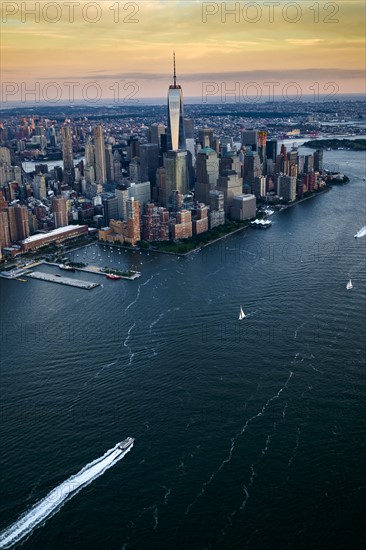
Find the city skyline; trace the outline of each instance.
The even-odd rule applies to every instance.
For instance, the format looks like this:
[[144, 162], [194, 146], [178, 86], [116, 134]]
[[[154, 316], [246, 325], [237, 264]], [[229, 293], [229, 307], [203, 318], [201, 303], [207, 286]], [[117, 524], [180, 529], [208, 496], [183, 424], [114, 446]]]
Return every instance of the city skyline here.
[[[274, 93], [281, 95], [283, 86], [295, 81], [304, 95], [338, 93], [362, 93], [365, 89], [364, 69], [365, 11], [362, 3], [358, 1], [334, 3], [273, 3], [272, 8], [261, 6], [255, 8], [244, 2], [230, 2], [224, 3], [170, 0], [163, 2], [140, 2], [120, 3], [118, 13], [113, 2], [93, 3], [100, 7], [93, 10], [84, 0], [75, 6], [73, 15], [61, 2], [58, 10], [45, 2], [40, 2], [39, 10], [32, 14], [16, 3], [3, 3], [2, 14], [3, 81], [21, 87], [26, 81], [26, 89], [30, 90], [37, 85], [42, 89], [51, 81], [58, 83], [62, 90], [62, 99], [67, 99], [68, 82], [77, 82], [73, 90], [75, 100], [83, 99], [82, 87], [92, 82], [98, 82], [105, 100], [115, 97], [118, 82], [120, 99], [160, 98], [165, 96], [167, 83], [171, 81], [171, 55], [175, 50], [179, 65], [179, 81], [184, 87], [185, 97], [201, 97], [203, 83], [225, 84], [225, 90], [231, 91], [238, 82], [240, 91], [253, 81], [261, 88], [263, 97], [269, 92], [266, 82], [277, 82]], [[16, 94], [5, 94], [9, 90], [2, 88], [3, 101], [18, 100]], [[255, 94], [255, 89], [245, 90], [249, 96]], [[136, 86], [123, 89], [130, 82], [134, 82]], [[335, 82], [337, 89], [328, 86]], [[53, 89], [48, 96], [56, 96]], [[30, 92], [26, 99], [31, 100]]]

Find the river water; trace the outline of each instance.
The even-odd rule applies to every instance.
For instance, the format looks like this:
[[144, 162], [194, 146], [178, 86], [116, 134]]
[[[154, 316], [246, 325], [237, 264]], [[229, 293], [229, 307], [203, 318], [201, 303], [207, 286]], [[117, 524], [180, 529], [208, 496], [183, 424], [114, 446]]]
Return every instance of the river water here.
[[[272, 216], [273, 226], [267, 231], [248, 229], [187, 257], [120, 251], [97, 245], [71, 253], [74, 260], [97, 265], [141, 270], [143, 276], [135, 281], [112, 281], [93, 274], [72, 273], [67, 276], [102, 282], [103, 286], [89, 291], [33, 280], [26, 282], [0, 280], [2, 316], [1, 347], [2, 355], [1, 386], [2, 496], [0, 529], [5, 529], [50, 492], [128, 436], [136, 438], [133, 449], [27, 535], [24, 549], [157, 549], [334, 549], [363, 547], [365, 507], [365, 376], [366, 306], [365, 267], [366, 237], [355, 240], [354, 235], [365, 223], [365, 154], [346, 151], [325, 152], [325, 162], [347, 173], [351, 182]], [[241, 305], [247, 316], [243, 322], [237, 321]], [[354, 283], [351, 291], [345, 290], [348, 278]], [[56, 272], [54, 267], [42, 267], [38, 269]]]

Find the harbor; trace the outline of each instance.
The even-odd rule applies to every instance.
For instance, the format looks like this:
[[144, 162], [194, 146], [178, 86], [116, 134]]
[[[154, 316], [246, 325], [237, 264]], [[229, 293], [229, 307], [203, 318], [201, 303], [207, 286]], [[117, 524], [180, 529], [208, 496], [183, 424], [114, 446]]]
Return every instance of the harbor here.
[[99, 286], [100, 286], [100, 283], [95, 283], [66, 277], [58, 275], [55, 275], [43, 272], [31, 272], [26, 274], [27, 277], [31, 278], [60, 284], [74, 287], [83, 289], [90, 290]]

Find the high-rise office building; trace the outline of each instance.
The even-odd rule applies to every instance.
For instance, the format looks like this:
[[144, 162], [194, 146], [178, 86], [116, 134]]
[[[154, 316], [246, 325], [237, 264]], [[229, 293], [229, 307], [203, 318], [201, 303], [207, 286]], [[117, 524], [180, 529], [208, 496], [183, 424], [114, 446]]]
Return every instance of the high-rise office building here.
[[140, 160], [138, 157], [134, 157], [131, 161], [129, 165], [129, 173], [130, 181], [136, 182], [140, 182], [141, 180], [141, 167]]
[[139, 203], [141, 208], [145, 208], [145, 205], [151, 201], [151, 189], [149, 180], [144, 182], [136, 183], [132, 182], [128, 188], [128, 192], [129, 198], [133, 198]]
[[258, 132], [253, 130], [242, 130], [241, 133], [241, 144], [248, 148], [249, 148], [253, 151], [257, 151], [258, 141]]
[[106, 170], [106, 178], [108, 183], [113, 183], [115, 179], [114, 174], [114, 166], [113, 155], [112, 146], [111, 144], [107, 144], [105, 148]]
[[253, 182], [251, 186], [252, 190], [252, 192], [255, 196], [257, 198], [265, 197], [266, 195], [266, 177], [264, 176], [255, 176]]
[[94, 167], [95, 163], [94, 152], [94, 147], [91, 141], [90, 140], [86, 143], [85, 148], [85, 167], [87, 168]]
[[304, 161], [304, 173], [306, 173], [306, 174], [311, 172], [314, 171], [314, 157], [311, 153], [310, 155], [306, 155]]
[[116, 186], [115, 195], [117, 199], [118, 220], [119, 219], [124, 221], [126, 218], [126, 205], [129, 198], [129, 193], [128, 189], [125, 185], [121, 184]]
[[197, 155], [196, 162], [196, 173], [195, 196], [196, 200], [207, 204], [209, 201], [209, 192], [215, 188], [219, 175], [219, 160], [216, 152], [210, 148], [201, 148]]
[[61, 196], [54, 196], [52, 199], [52, 204], [54, 219], [54, 228], [64, 227], [68, 225], [67, 203], [65, 198]]
[[185, 133], [187, 154], [189, 182], [189, 187], [194, 187], [195, 176], [194, 172], [195, 160], [196, 162], [195, 155], [195, 149], [194, 128], [193, 119], [189, 118], [185, 118], [184, 121]]
[[140, 175], [141, 181], [150, 181], [152, 188], [156, 183], [156, 171], [159, 165], [159, 146], [155, 143], [150, 143], [146, 144], [140, 144]]
[[34, 176], [33, 181], [33, 193], [35, 198], [39, 200], [40, 200], [47, 197], [46, 185], [45, 176], [42, 174], [38, 174]]
[[255, 151], [247, 150], [245, 154], [244, 167], [244, 184], [252, 185], [255, 177], [259, 177], [262, 173], [262, 167], [258, 153]]
[[173, 85], [169, 85], [168, 96], [168, 132], [167, 130], [168, 138], [168, 150], [178, 151], [186, 149], [185, 133], [183, 113], [183, 97], [181, 85], [177, 85], [176, 80], [175, 52], [174, 54], [174, 66]]
[[291, 151], [286, 154], [286, 161], [287, 159], [286, 168], [286, 174], [292, 176], [297, 176], [298, 170], [298, 155], [297, 151]]
[[314, 153], [313, 158], [314, 156], [314, 171], [316, 171], [318, 172], [323, 170], [323, 150], [316, 150]]
[[217, 190], [222, 192], [224, 196], [225, 212], [230, 215], [230, 211], [233, 201], [233, 197], [236, 195], [242, 194], [242, 180], [235, 171], [231, 170], [227, 170], [223, 175], [219, 177], [216, 189]]
[[198, 131], [198, 140], [201, 145], [202, 149], [208, 147], [213, 148], [214, 144], [213, 145], [214, 137], [213, 139], [214, 130], [210, 128], [199, 128]]
[[169, 202], [172, 190], [176, 190], [183, 195], [187, 194], [188, 190], [187, 156], [187, 151], [168, 151], [163, 160], [165, 171], [165, 189], [159, 190], [159, 201], [161, 206], [168, 207]]
[[283, 200], [291, 202], [295, 200], [296, 196], [296, 177], [293, 177], [285, 175], [280, 175], [277, 179], [277, 195], [283, 199]]
[[150, 143], [157, 145], [160, 149], [161, 143], [161, 135], [165, 134], [166, 129], [165, 125], [156, 123], [151, 125], [149, 129], [150, 131]]
[[120, 183], [122, 179], [122, 175], [121, 168], [122, 170], [121, 160], [121, 156], [117, 150], [114, 151], [113, 158], [114, 178], [116, 183]]
[[106, 194], [102, 196], [102, 202], [104, 210], [104, 219], [106, 224], [108, 225], [111, 219], [117, 220], [118, 218], [118, 201], [117, 199], [114, 195]]
[[239, 177], [242, 177], [242, 167], [244, 163], [244, 159], [242, 165], [240, 158], [235, 151], [231, 150], [227, 151], [224, 150], [219, 166], [220, 175], [223, 175], [224, 172], [228, 170], [233, 170], [237, 173]]
[[194, 137], [194, 122], [192, 118], [187, 118], [187, 116], [184, 120], [185, 135], [186, 139], [193, 139]]
[[255, 218], [256, 214], [256, 197], [252, 194], [240, 194], [235, 196], [234, 195], [230, 214], [232, 219], [243, 221], [248, 219]]
[[266, 144], [267, 132], [265, 131], [259, 131], [257, 134], [257, 150], [261, 164], [264, 164], [266, 160]]
[[197, 182], [207, 183], [211, 184], [212, 188], [216, 185], [219, 174], [219, 161], [217, 153], [211, 148], [201, 148], [197, 155], [196, 164], [196, 178]]
[[74, 182], [74, 178], [75, 176], [74, 172], [73, 155], [73, 149], [71, 128], [69, 126], [65, 126], [61, 128], [62, 144], [63, 168], [63, 182], [67, 185], [72, 186]]
[[7, 164], [11, 165], [11, 156], [10, 149], [6, 147], [0, 147], [0, 163]]
[[277, 153], [277, 140], [267, 140], [266, 143], [266, 155], [267, 159], [271, 159], [274, 163], [275, 162]]
[[95, 178], [97, 184], [104, 184], [107, 180], [106, 169], [105, 148], [105, 144], [102, 127], [99, 126], [94, 128], [94, 140], [95, 162]]

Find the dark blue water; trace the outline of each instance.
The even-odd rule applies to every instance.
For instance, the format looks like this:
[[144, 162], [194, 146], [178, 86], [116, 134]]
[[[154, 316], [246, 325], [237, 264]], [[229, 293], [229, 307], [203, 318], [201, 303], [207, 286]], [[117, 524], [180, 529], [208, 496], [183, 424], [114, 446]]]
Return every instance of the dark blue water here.
[[[79, 493], [26, 539], [22, 547], [29, 549], [222, 549], [334, 549], [363, 547], [365, 507], [365, 369], [366, 303], [365, 270], [366, 237], [354, 240], [354, 234], [366, 223], [364, 154], [340, 151], [325, 153], [327, 163], [336, 163], [350, 176], [350, 183], [272, 216], [273, 225], [268, 231], [247, 230], [186, 258], [118, 251], [96, 245], [73, 253], [74, 260], [142, 270], [143, 277], [136, 281], [110, 281], [84, 273], [81, 278], [100, 281], [104, 284], [91, 292], [34, 280], [24, 283], [0, 280], [2, 316], [1, 349], [2, 360], [1, 381], [2, 502], [0, 530], [7, 527], [54, 488], [129, 435], [137, 438], [132, 451]], [[248, 318], [237, 321], [241, 304]], [[347, 279], [352, 278], [354, 289], [346, 291]]]

